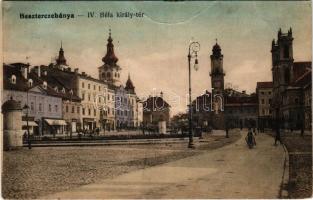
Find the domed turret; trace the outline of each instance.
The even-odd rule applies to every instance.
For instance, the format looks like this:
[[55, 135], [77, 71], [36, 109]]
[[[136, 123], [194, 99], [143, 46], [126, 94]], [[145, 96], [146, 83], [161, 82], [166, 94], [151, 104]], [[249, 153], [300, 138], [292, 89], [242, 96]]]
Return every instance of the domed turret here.
[[107, 47], [107, 51], [106, 55], [102, 58], [102, 61], [106, 64], [111, 65], [111, 66], [116, 64], [118, 62], [118, 58], [116, 56], [114, 52], [114, 49], [113, 40], [111, 36], [111, 30], [109, 33], [109, 37], [107, 41], [108, 41]]
[[4, 112], [16, 110], [21, 110], [21, 106], [20, 103], [14, 100], [13, 99], [11, 96], [10, 100], [6, 101], [2, 106], [2, 112]]

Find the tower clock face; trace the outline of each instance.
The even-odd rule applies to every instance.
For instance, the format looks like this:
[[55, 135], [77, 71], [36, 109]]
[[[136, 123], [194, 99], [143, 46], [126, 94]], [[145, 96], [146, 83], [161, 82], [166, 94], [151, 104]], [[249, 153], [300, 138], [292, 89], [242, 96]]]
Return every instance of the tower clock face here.
[[221, 86], [221, 81], [214, 81], [214, 88], [220, 88]]

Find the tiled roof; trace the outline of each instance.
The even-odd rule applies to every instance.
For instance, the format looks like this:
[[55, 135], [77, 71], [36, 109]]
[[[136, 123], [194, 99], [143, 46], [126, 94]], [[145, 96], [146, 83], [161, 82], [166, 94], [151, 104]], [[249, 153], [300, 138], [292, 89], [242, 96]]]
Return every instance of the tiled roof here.
[[257, 88], [272, 88], [273, 86], [273, 82], [257, 82]]
[[149, 97], [145, 102], [144, 100], [143, 107], [145, 111], [152, 111], [156, 110], [159, 111], [170, 107], [170, 105], [161, 97]]
[[307, 69], [307, 71], [299, 77], [298, 78], [296, 81], [295, 79], [294, 86], [302, 87], [306, 87], [304, 86], [311, 84], [312, 80], [312, 71], [311, 69]]
[[257, 97], [256, 95], [252, 95], [248, 97], [233, 97], [227, 96], [225, 99], [226, 106], [228, 104], [257, 104], [258, 102]]
[[192, 104], [195, 105], [197, 103], [198, 106], [202, 106], [204, 104], [209, 106], [211, 103], [211, 93], [208, 91], [204, 91], [206, 92], [202, 95], [195, 98], [197, 99], [193, 100]]
[[[28, 87], [27, 86], [27, 81], [22, 74], [21, 68], [24, 66], [26, 67], [27, 65], [20, 63], [15, 63], [13, 64], [4, 64], [3, 67], [3, 86], [5, 90], [12, 90], [23, 91], [27, 91]], [[12, 75], [15, 75], [16, 77], [16, 82], [15, 84], [11, 83], [11, 79]]]
[[[28, 81], [30, 79], [34, 80], [31, 88], [38, 86], [38, 85], [42, 86], [43, 82], [46, 81], [47, 83], [47, 90], [46, 88], [47, 95], [59, 97], [63, 99], [70, 99], [74, 101], [78, 101], [82, 100], [75, 94], [71, 94], [70, 91], [73, 87], [69, 87], [65, 85], [60, 81], [62, 76], [52, 73], [48, 70], [49, 66], [41, 66], [41, 75], [42, 76], [38, 77], [38, 72], [36, 69], [32, 69], [28, 75], [28, 80], [25, 79], [22, 73], [22, 68], [28, 65], [21, 63], [14, 63], [9, 65], [3, 65], [4, 67], [3, 73], [4, 77], [3, 84], [4, 82], [4, 89], [9, 90], [16, 90], [25, 92], [29, 89], [28, 85]], [[16, 77], [16, 84], [11, 83], [11, 76], [14, 74]], [[73, 80], [68, 77], [66, 77], [68, 83]], [[47, 70], [47, 76], [42, 72], [45, 70]], [[64, 88], [65, 89], [65, 93], [61, 90]], [[59, 88], [56, 92], [55, 87]]]
[[294, 62], [293, 67], [293, 77], [294, 81], [298, 79], [301, 76], [308, 70], [306, 69], [311, 69], [311, 62]]

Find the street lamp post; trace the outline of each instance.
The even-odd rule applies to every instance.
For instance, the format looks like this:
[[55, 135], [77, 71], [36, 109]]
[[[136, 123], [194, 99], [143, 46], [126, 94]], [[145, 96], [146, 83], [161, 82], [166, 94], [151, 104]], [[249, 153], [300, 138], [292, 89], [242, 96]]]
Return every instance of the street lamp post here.
[[195, 58], [194, 69], [197, 70], [198, 70], [198, 63], [197, 54], [200, 49], [200, 44], [197, 42], [191, 42], [189, 46], [188, 57], [189, 83], [189, 118], [188, 116], [189, 124], [189, 141], [188, 148], [194, 148], [193, 138], [192, 127], [192, 113], [191, 96], [191, 58]]

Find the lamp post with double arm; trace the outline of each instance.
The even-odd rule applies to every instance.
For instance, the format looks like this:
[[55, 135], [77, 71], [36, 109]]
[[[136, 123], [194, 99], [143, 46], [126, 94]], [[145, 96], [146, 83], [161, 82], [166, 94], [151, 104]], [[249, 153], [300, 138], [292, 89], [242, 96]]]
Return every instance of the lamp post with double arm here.
[[199, 52], [200, 48], [200, 44], [197, 42], [191, 42], [189, 46], [188, 53], [188, 63], [189, 81], [189, 110], [188, 108], [189, 114], [188, 120], [189, 122], [189, 141], [188, 148], [194, 148], [193, 138], [192, 125], [192, 113], [191, 94], [191, 59], [194, 58], [195, 58], [194, 67], [195, 70], [198, 70], [198, 64], [197, 53]]

